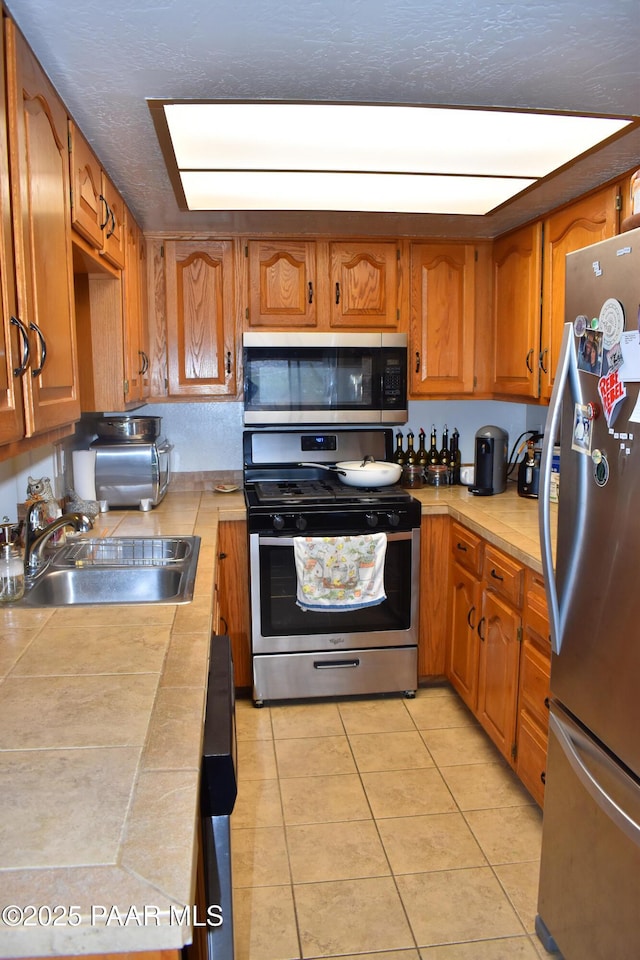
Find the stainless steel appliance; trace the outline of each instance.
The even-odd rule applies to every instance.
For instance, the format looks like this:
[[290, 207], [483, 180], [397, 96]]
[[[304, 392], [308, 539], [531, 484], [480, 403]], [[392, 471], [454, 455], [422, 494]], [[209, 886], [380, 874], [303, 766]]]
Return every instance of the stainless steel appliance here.
[[171, 477], [171, 466], [170, 457], [173, 445], [161, 437], [156, 440], [113, 440], [106, 438], [97, 438], [89, 448], [96, 451], [95, 479], [97, 500], [107, 500], [111, 507], [153, 507], [160, 503], [167, 491]]
[[[237, 750], [235, 716], [234, 673], [229, 636], [213, 636], [211, 643], [203, 747], [200, 802], [202, 847], [207, 915], [198, 917], [199, 928], [206, 931], [207, 942], [206, 955], [209, 960], [233, 960], [234, 954], [230, 816], [233, 811], [237, 794]], [[204, 956], [203, 952], [196, 952], [196, 956]]]
[[244, 333], [243, 340], [244, 397], [244, 421], [246, 425], [313, 424], [404, 424], [408, 418], [407, 391], [407, 334], [367, 333], [270, 333]]
[[[547, 763], [537, 930], [547, 949], [558, 948], [566, 960], [608, 960], [640, 956], [640, 925], [638, 921], [638, 890], [640, 886], [640, 645], [637, 638], [640, 609], [636, 582], [640, 547], [640, 511], [636, 500], [640, 475], [640, 433], [638, 429], [638, 306], [640, 302], [640, 230], [636, 230], [566, 256], [566, 327], [545, 433], [539, 506], [544, 567], [551, 624], [552, 652], [549, 750]], [[560, 433], [562, 471], [557, 512], [557, 549], [554, 574], [552, 546], [552, 511], [549, 498], [554, 439]]]
[[[393, 452], [393, 432], [389, 429], [333, 429], [324, 427], [314, 430], [244, 431], [245, 493], [248, 510], [254, 699], [257, 706], [268, 700], [399, 691], [412, 697], [417, 685], [417, 656], [421, 505], [397, 484], [373, 489], [346, 486], [322, 466], [344, 460], [363, 460], [366, 455], [389, 461]], [[372, 532], [385, 533], [384, 582], [386, 598], [378, 604], [357, 609], [309, 610], [298, 606], [294, 541], [301, 537], [360, 537]]]
[[471, 492], [477, 495], [490, 495], [503, 493], [506, 488], [508, 433], [496, 426], [488, 425], [480, 428], [475, 434], [475, 478], [474, 485], [469, 488]]

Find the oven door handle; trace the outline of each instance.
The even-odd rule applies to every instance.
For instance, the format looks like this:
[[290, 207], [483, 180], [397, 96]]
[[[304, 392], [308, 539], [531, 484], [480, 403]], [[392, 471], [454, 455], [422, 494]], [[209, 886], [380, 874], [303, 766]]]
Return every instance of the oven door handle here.
[[[295, 537], [285, 536], [280, 537], [276, 536], [263, 536], [258, 534], [259, 546], [289, 546], [293, 547]], [[412, 530], [405, 531], [386, 534], [387, 540], [391, 542], [397, 541], [410, 540], [414, 531]], [[302, 537], [309, 536], [314, 536], [311, 534], [301, 534]], [[322, 534], [317, 535], [322, 537]]]
[[331, 661], [314, 661], [313, 664], [314, 669], [321, 670], [335, 669], [352, 668], [356, 668], [360, 665], [360, 661], [357, 657], [352, 659]]

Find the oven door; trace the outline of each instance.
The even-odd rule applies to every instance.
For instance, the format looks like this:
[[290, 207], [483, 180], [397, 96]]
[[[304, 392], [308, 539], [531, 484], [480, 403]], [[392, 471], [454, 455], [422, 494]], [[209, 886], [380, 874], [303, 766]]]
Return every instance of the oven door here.
[[408, 531], [388, 533], [384, 573], [386, 599], [378, 605], [348, 611], [304, 611], [296, 604], [297, 582], [294, 558], [293, 538], [250, 534], [252, 641], [254, 654], [264, 654], [379, 647], [405, 646], [417, 643], [418, 623], [420, 531], [416, 528]]

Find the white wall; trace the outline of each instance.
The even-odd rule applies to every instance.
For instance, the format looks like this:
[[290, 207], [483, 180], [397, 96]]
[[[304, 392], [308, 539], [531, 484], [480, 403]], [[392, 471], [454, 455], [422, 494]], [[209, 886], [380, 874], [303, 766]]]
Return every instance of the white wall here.
[[[242, 402], [167, 403], [148, 405], [136, 411], [137, 415], [162, 416], [162, 433], [174, 444], [173, 459], [173, 472], [241, 470], [243, 465], [242, 450]], [[417, 439], [420, 426], [429, 434], [432, 422], [437, 428], [439, 444], [443, 425], [447, 424], [450, 434], [456, 426], [460, 434], [460, 448], [463, 462], [474, 462], [475, 433], [482, 425], [493, 424], [501, 427], [509, 433], [509, 452], [520, 434], [526, 429], [543, 429], [547, 408], [537, 406], [497, 401], [410, 401], [409, 406], [409, 422], [400, 428], [405, 436], [411, 428]], [[55, 481], [55, 451], [50, 445], [0, 463], [0, 516], [16, 517], [16, 504], [25, 500], [28, 476], [48, 476]]]

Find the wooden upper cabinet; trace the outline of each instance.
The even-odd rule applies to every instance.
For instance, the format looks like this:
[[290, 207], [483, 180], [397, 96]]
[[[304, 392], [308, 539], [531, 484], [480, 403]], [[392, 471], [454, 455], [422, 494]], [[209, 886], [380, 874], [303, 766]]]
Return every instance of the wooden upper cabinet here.
[[123, 293], [124, 355], [124, 395], [126, 404], [140, 403], [149, 396], [150, 390], [149, 358], [147, 324], [146, 257], [146, 248], [143, 234], [135, 220], [127, 210], [125, 219], [126, 229], [125, 263]]
[[19, 371], [26, 335], [19, 332], [16, 323], [16, 296], [14, 278], [9, 175], [3, 29], [4, 18], [0, 18], [0, 339], [0, 445], [20, 439], [24, 436], [24, 421], [22, 391], [22, 377]]
[[541, 368], [541, 397], [549, 398], [552, 391], [562, 338], [562, 333], [564, 322], [575, 318], [565, 318], [565, 256], [569, 253], [615, 235], [618, 229], [619, 217], [618, 203], [619, 185], [612, 184], [556, 213], [547, 218], [544, 223], [542, 327], [540, 362]]
[[18, 318], [29, 332], [30, 363], [22, 379], [25, 402], [26, 434], [30, 436], [78, 420], [80, 413], [77, 377], [77, 364], [69, 203], [69, 166], [67, 117], [66, 110], [15, 25], [8, 18], [5, 22], [6, 38], [10, 157], [18, 302]]
[[375, 328], [396, 329], [398, 324], [398, 248], [394, 242], [336, 242], [330, 244], [330, 293], [331, 301], [330, 326], [342, 328]]
[[495, 394], [535, 399], [539, 394], [540, 312], [542, 273], [542, 224], [537, 222], [496, 240], [493, 250], [493, 281], [494, 287], [492, 337], [492, 389]]
[[99, 161], [74, 123], [69, 120], [72, 225], [89, 243], [117, 267], [123, 268], [125, 260], [125, 218], [124, 201], [102, 168]]
[[475, 249], [473, 245], [460, 243], [412, 243], [411, 248], [411, 333], [409, 363], [411, 374], [410, 394], [419, 398], [433, 395], [471, 394], [474, 386], [475, 300]]
[[300, 239], [289, 240], [249, 240], [245, 247], [248, 264], [248, 303], [245, 328], [312, 328], [325, 331], [336, 328], [361, 330], [398, 329], [400, 269], [397, 244], [393, 242], [371, 242], [367, 241], [333, 242]]
[[313, 327], [317, 325], [317, 281], [316, 248], [315, 242], [250, 240], [245, 248], [248, 259], [249, 308], [248, 327], [253, 328], [270, 327]]
[[165, 243], [165, 263], [168, 389], [169, 396], [188, 397], [231, 396], [236, 394], [237, 370], [233, 284], [233, 252], [231, 241], [200, 241], [170, 240]]

